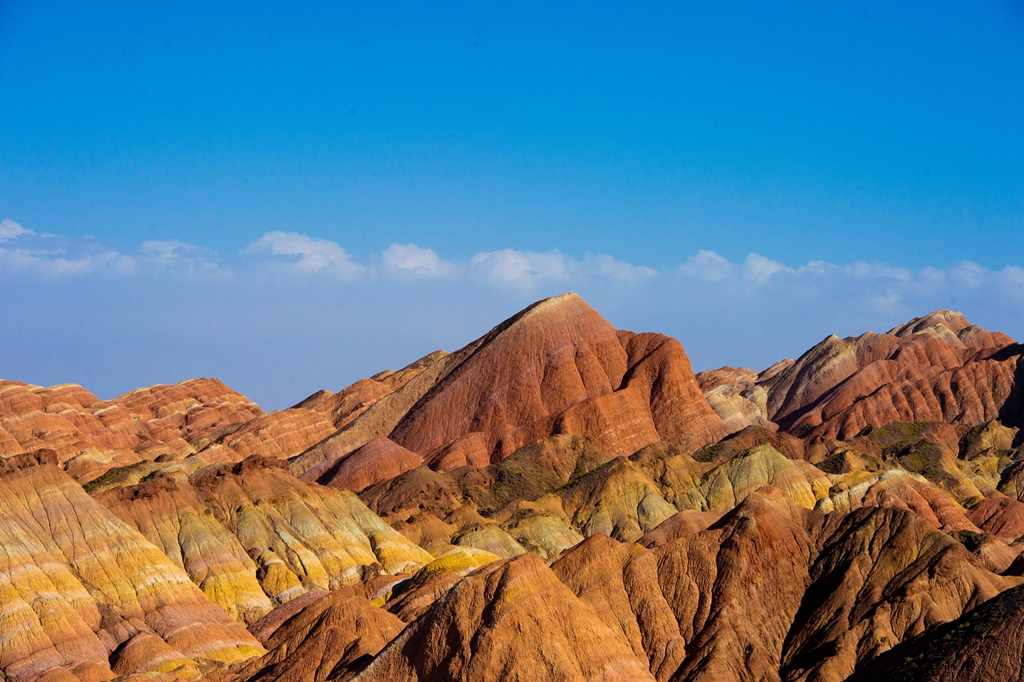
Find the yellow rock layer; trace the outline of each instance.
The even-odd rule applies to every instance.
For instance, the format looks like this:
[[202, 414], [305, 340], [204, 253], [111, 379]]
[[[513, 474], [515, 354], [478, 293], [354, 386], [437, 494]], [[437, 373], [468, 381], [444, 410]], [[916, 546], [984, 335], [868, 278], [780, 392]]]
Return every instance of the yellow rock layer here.
[[252, 636], [210, 601], [186, 574], [153, 545], [89, 497], [82, 488], [56, 466], [56, 456], [46, 451], [5, 460], [0, 467], [0, 666], [9, 680], [24, 680], [54, 668], [74, 669], [92, 679], [106, 679], [118, 674], [176, 671], [183, 678], [195, 677], [203, 660], [230, 664], [262, 653], [262, 648]]

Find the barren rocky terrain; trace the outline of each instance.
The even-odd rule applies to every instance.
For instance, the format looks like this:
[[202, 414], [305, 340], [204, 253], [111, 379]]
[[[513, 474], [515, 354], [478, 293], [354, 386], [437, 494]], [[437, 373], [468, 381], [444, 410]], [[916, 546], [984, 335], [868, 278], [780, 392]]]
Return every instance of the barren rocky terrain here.
[[537, 302], [460, 350], [436, 353], [270, 414], [214, 378], [143, 388], [104, 402], [79, 385], [39, 386], [0, 380], [0, 668], [9, 682], [99, 682], [121, 678], [231, 682], [587, 680], [729, 681], [1024, 680], [1024, 433], [1024, 346], [949, 311], [935, 311], [890, 330], [844, 339], [830, 336], [795, 360], [784, 359], [763, 370], [729, 367], [694, 374], [681, 343], [664, 335], [619, 330], [572, 293]]

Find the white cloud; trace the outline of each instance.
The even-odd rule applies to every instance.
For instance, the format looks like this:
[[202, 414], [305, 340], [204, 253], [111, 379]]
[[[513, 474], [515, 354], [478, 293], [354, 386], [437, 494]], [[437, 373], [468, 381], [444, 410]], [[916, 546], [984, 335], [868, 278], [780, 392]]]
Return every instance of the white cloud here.
[[477, 253], [468, 261], [471, 271], [493, 282], [516, 283], [526, 283], [532, 280], [566, 280], [570, 273], [565, 256], [557, 251], [544, 253], [524, 252], [511, 249], [504, 249], [498, 251]]
[[[663, 332], [680, 339], [697, 370], [728, 364], [762, 368], [784, 357], [796, 357], [831, 332], [844, 336], [888, 329], [940, 307], [961, 310], [972, 322], [1019, 337], [1024, 333], [1024, 263], [991, 270], [975, 263], [908, 269], [882, 263], [778, 262], [755, 253], [734, 263], [708, 249], [661, 273], [602, 254], [573, 257], [557, 251], [535, 252], [506, 249], [479, 253], [467, 260], [444, 261], [429, 247], [395, 244], [370, 259], [356, 261], [338, 243], [294, 233], [269, 232], [245, 250], [260, 258], [225, 255], [211, 278], [188, 263], [219, 260], [209, 250], [175, 240], [146, 242], [125, 253], [89, 239], [57, 237], [45, 240], [10, 221], [0, 224], [0, 308], [26, 332], [0, 339], [0, 355], [35, 382], [60, 365], [51, 382], [66, 380], [84, 365], [110, 382], [90, 388], [112, 395], [132, 387], [211, 371], [239, 389], [260, 391], [273, 407], [285, 407], [319, 388], [336, 388], [387, 367], [400, 366], [437, 348], [454, 350], [537, 298], [575, 290], [616, 327]], [[343, 273], [354, 279], [328, 286], [318, 277], [265, 278], [268, 261], [290, 261], [280, 267], [298, 272]], [[203, 329], [204, 352], [196, 353], [193, 327], [167, 322], [184, 318], [216, 320]], [[233, 303], [257, 292], [261, 314]], [[129, 366], [146, 367], [146, 378], [133, 379], [124, 374]], [[74, 334], [67, 333], [69, 320], [76, 320]], [[275, 362], [285, 354], [295, 362]]]
[[1024, 285], [1024, 268], [1017, 266], [1006, 266], [1002, 272], [1003, 276], [1008, 280], [1018, 285]]
[[161, 269], [170, 267], [183, 268], [189, 270], [215, 270], [219, 266], [209, 258], [215, 257], [217, 253], [206, 247], [182, 242], [178, 240], [152, 240], [142, 242], [139, 248], [142, 255], [152, 260]]
[[454, 263], [440, 259], [431, 248], [422, 248], [413, 244], [390, 244], [390, 246], [381, 253], [382, 264], [386, 270], [404, 272], [419, 276], [440, 277], [452, 277], [456, 275], [459, 269]]
[[712, 250], [699, 250], [696, 254], [688, 259], [680, 268], [680, 272], [685, 275], [709, 281], [720, 281], [729, 277], [734, 269], [733, 264]]
[[[124, 274], [134, 271], [136, 263], [134, 258], [81, 239], [57, 238], [52, 234], [35, 232], [10, 219], [5, 219], [0, 222], [0, 243], [13, 242], [10, 246], [0, 247], [0, 272], [34, 272], [47, 276], [79, 276], [97, 273]], [[52, 248], [40, 248], [39, 239], [58, 241], [57, 246], [47, 243]], [[18, 243], [17, 248], [12, 248], [14, 243]]]
[[36, 233], [9, 219], [5, 219], [0, 222], [0, 242], [6, 241], [22, 235], [35, 235]]
[[962, 261], [950, 269], [950, 274], [962, 283], [971, 286], [978, 286], [990, 271], [982, 266], [970, 261]]
[[750, 253], [747, 258], [744, 265], [744, 276], [748, 279], [760, 283], [764, 283], [773, 275], [780, 272], [785, 272], [790, 273], [794, 271], [781, 263], [755, 253]]
[[347, 252], [338, 244], [329, 240], [313, 238], [302, 234], [279, 231], [266, 232], [259, 240], [246, 247], [245, 251], [250, 254], [268, 252], [274, 255], [299, 256], [299, 260], [293, 264], [305, 272], [333, 271], [344, 277], [353, 277], [365, 271], [364, 267], [355, 263]]
[[76, 257], [70, 257], [59, 251], [32, 251], [25, 249], [0, 249], [0, 266], [6, 270], [20, 271], [31, 270], [47, 276], [78, 275], [87, 275], [105, 271], [116, 274], [127, 274], [134, 271], [137, 262], [134, 258], [112, 251], [80, 255]]
[[855, 277], [870, 278], [893, 279], [903, 281], [909, 281], [911, 277], [908, 269], [897, 267], [882, 263], [869, 263], [862, 261], [857, 261], [842, 268], [844, 273]]
[[656, 270], [643, 266], [639, 266], [623, 261], [618, 260], [608, 255], [602, 254], [592, 255], [588, 253], [583, 261], [577, 265], [579, 271], [592, 276], [624, 280], [653, 277], [659, 274]]
[[514, 284], [520, 287], [546, 282], [567, 281], [575, 277], [622, 280], [631, 280], [656, 276], [658, 271], [642, 266], [637, 266], [604, 254], [586, 254], [583, 260], [577, 260], [556, 250], [542, 253], [504, 249], [499, 251], [478, 253], [469, 260], [470, 273], [494, 283]]

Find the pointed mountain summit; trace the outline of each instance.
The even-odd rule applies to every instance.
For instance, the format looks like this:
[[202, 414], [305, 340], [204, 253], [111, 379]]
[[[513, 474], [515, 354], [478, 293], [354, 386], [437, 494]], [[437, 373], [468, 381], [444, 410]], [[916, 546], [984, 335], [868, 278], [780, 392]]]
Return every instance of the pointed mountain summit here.
[[584, 436], [611, 456], [627, 455], [659, 440], [673, 440], [693, 449], [724, 436], [724, 426], [703, 399], [681, 344], [665, 336], [618, 331], [580, 297], [572, 292], [536, 303], [500, 325], [479, 340], [452, 355], [449, 370], [397, 425], [390, 438], [443, 468], [465, 463], [482, 464], [501, 460], [520, 447], [548, 435], [567, 433]]
[[[415, 453], [431, 468], [442, 471], [466, 465], [483, 466], [503, 460], [519, 448], [549, 435], [568, 434], [583, 436], [610, 456], [623, 456], [660, 441], [673, 441], [693, 450], [725, 436], [726, 428], [703, 397], [681, 343], [666, 336], [617, 330], [580, 297], [572, 292], [533, 304], [461, 350], [435, 360], [429, 369], [328, 438], [293, 461], [293, 471], [308, 480], [331, 483], [341, 461], [375, 438], [387, 437], [400, 448], [377, 442], [381, 451]], [[383, 479], [368, 472], [365, 476], [355, 460], [342, 468], [346, 479], [370, 485]], [[418, 464], [406, 455], [387, 467], [391, 477]]]

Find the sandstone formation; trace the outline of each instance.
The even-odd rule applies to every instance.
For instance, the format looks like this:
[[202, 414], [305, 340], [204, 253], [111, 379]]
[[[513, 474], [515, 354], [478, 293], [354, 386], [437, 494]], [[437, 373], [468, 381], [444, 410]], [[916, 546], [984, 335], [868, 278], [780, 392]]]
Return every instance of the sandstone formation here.
[[1008, 541], [1012, 541], [1024, 535], [1024, 503], [1012, 498], [1004, 497], [984, 499], [969, 512], [968, 517], [978, 528], [991, 533]]
[[114, 466], [122, 466], [159, 457], [177, 458], [196, 453], [189, 441], [223, 427], [248, 421], [264, 415], [259, 407], [217, 380], [197, 379], [170, 386], [156, 386], [131, 392], [110, 401], [102, 401], [77, 385], [64, 385], [47, 388], [0, 380], [0, 447], [4, 456], [44, 448], [55, 450], [62, 466], [77, 480], [88, 481]]
[[328, 679], [346, 679], [364, 658], [375, 655], [401, 632], [405, 624], [398, 617], [373, 605], [359, 589], [346, 587], [331, 592], [311, 602], [281, 625], [262, 641], [268, 652], [261, 658], [251, 661], [239, 671], [240, 677], [255, 682], [323, 682]]
[[337, 464], [339, 460], [376, 438], [388, 436], [401, 419], [433, 385], [449, 362], [448, 353], [436, 352], [422, 358], [394, 375], [396, 380], [390, 381], [392, 374], [375, 375], [381, 380], [372, 379], [359, 381], [338, 394], [327, 395], [322, 390], [296, 406], [325, 411], [337, 420], [339, 427], [335, 433], [291, 460], [290, 466], [291, 472], [307, 481], [314, 481]]
[[726, 433], [726, 428], [702, 396], [681, 344], [663, 335], [619, 332], [579, 297], [571, 293], [534, 304], [468, 346], [448, 356], [431, 355], [421, 361], [416, 374], [329, 437], [292, 461], [292, 471], [306, 480], [357, 485], [380, 482], [388, 472], [413, 468], [413, 457], [389, 447], [387, 467], [375, 472], [376, 460], [362, 453], [347, 465], [341, 462], [375, 439], [386, 437], [433, 469], [443, 471], [467, 465], [483, 466], [500, 461], [521, 447], [552, 434], [580, 435], [611, 456], [629, 455], [644, 446], [667, 439], [693, 449], [715, 441]]
[[773, 365], [762, 372], [741, 368], [728, 367], [700, 372], [696, 376], [698, 383], [710, 406], [723, 421], [730, 432], [739, 431], [749, 426], [757, 426], [774, 430], [778, 427], [769, 418], [767, 403], [768, 393], [766, 386], [776, 375], [790, 366], [794, 361], [787, 359]]
[[216, 380], [202, 379], [138, 390], [105, 402], [80, 387], [0, 383], [0, 669], [7, 679], [29, 682], [101, 682], [115, 677], [220, 682], [341, 682], [345, 680], [512, 679], [833, 682], [846, 679], [1020, 679], [1019, 592], [1024, 574], [1024, 347], [942, 310], [883, 333], [825, 340], [797, 359], [781, 361], [763, 371], [726, 367], [694, 375], [680, 343], [663, 335], [616, 330], [574, 293], [538, 302], [453, 354], [440, 352], [269, 414]]
[[1024, 348], [1006, 335], [971, 325], [961, 314], [942, 309], [881, 334], [867, 333], [855, 338], [840, 339], [831, 335], [795, 361], [781, 362], [759, 374], [730, 367], [697, 376], [710, 403], [733, 428], [769, 420], [785, 430], [803, 436], [850, 439], [868, 426], [880, 427], [892, 421], [951, 423], [962, 433], [974, 426], [997, 418], [1014, 427], [1024, 418], [1024, 401], [1020, 387], [1024, 364], [1021, 359]]
[[231, 664], [264, 652], [259, 643], [204, 595], [185, 573], [154, 546], [98, 504], [57, 466], [58, 458], [52, 450], [10, 457], [0, 464], [0, 614], [0, 667], [8, 680], [27, 680], [59, 668], [83, 682], [136, 673], [171, 673], [190, 680], [216, 664]]
[[385, 524], [348, 491], [309, 486], [291, 476], [282, 461], [253, 456], [237, 464], [205, 465], [198, 463], [193, 471], [178, 463], [158, 468], [157, 464], [146, 464], [100, 484], [92, 490], [97, 500], [159, 547], [200, 586], [209, 598], [242, 623], [251, 623], [269, 612], [274, 606], [311, 590], [333, 589], [359, 581], [368, 569], [394, 573], [411, 572], [432, 561], [432, 557]]
[[692, 448], [724, 436], [724, 427], [702, 398], [681, 345], [664, 335], [619, 333], [575, 294], [567, 294], [531, 306], [451, 357], [446, 374], [396, 426], [392, 440], [437, 462], [439, 468], [501, 459], [520, 447], [552, 433], [572, 433], [585, 437], [611, 456], [628, 455], [647, 444], [668, 439]]
[[334, 433], [335, 427], [327, 416], [315, 410], [293, 408], [282, 411], [276, 411], [251, 420], [234, 424], [194, 440], [190, 444], [203, 458], [213, 462], [236, 462], [254, 454], [281, 459], [287, 459], [300, 453]]
[[845, 516], [832, 514], [823, 528], [828, 538], [810, 572], [812, 582], [795, 619], [783, 663], [788, 680], [842, 680], [850, 675], [858, 664], [935, 625], [955, 618], [1014, 584], [990, 572], [960, 544], [911, 513], [894, 509], [863, 508]]
[[527, 554], [506, 563], [496, 563], [477, 571], [454, 586], [447, 595], [385, 647], [356, 679], [365, 682], [439, 679], [489, 681], [520, 679], [580, 681], [606, 679], [653, 680], [645, 661], [637, 657], [622, 636], [608, 625], [585, 603], [580, 601], [535, 554]]
[[1024, 622], [1024, 587], [1016, 587], [1006, 591], [956, 620], [936, 628], [887, 652], [869, 663], [848, 679], [852, 682], [866, 682], [883, 679], [897, 682], [1019, 682], [1024, 679], [1024, 649], [1019, 641]]

